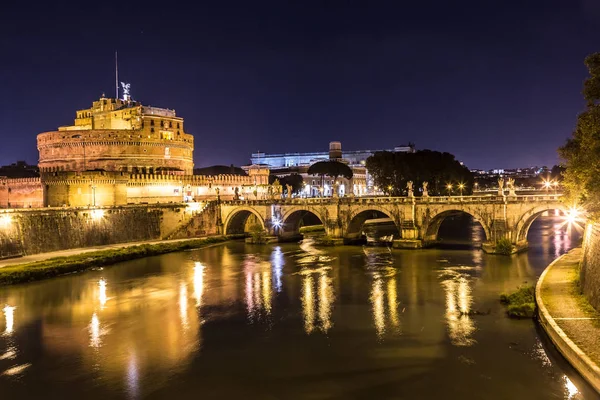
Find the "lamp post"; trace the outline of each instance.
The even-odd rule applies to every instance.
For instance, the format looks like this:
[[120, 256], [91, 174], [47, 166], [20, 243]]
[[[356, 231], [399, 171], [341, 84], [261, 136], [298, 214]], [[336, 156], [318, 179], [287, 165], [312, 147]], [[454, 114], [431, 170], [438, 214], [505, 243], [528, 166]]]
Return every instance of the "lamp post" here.
[[463, 190], [465, 186], [463, 183], [460, 183], [458, 186], [460, 193], [461, 198], [463, 194]]
[[92, 199], [92, 206], [95, 207], [96, 207], [95, 193], [96, 187], [94, 183], [93, 177], [91, 180]]
[[448, 196], [451, 196], [453, 185], [449, 183], [449, 184], [446, 185], [447, 193], [448, 191]]
[[557, 194], [557, 190], [559, 183], [557, 180], [553, 182], [554, 189], [554, 193], [555, 195]]

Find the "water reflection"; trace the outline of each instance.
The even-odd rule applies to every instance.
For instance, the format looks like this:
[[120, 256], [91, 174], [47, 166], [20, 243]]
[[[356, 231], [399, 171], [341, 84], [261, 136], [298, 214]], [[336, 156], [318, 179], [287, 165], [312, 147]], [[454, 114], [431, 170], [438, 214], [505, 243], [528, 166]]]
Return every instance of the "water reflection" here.
[[105, 305], [108, 299], [107, 297], [106, 290], [106, 282], [104, 279], [100, 279], [99, 284], [99, 301], [102, 309]]
[[246, 305], [248, 317], [251, 322], [260, 318], [263, 314], [267, 316], [271, 313], [273, 292], [271, 284], [271, 273], [270, 263], [263, 261], [258, 257], [253, 255], [248, 255], [244, 261], [245, 289]]
[[13, 306], [6, 305], [3, 309], [3, 311], [5, 319], [5, 329], [4, 334], [7, 335], [11, 335], [14, 331], [14, 311], [16, 307], [11, 307]]
[[577, 388], [569, 378], [565, 375], [564, 376], [566, 394], [566, 398], [567, 400], [571, 400], [575, 398], [575, 396], [580, 392]]
[[[302, 293], [301, 298], [304, 321], [304, 329], [307, 334], [312, 333], [316, 328], [322, 332], [325, 333], [333, 326], [331, 317], [332, 309], [335, 298], [332, 282], [332, 278], [328, 274], [328, 269], [323, 268], [319, 271], [312, 271], [308, 270], [303, 272], [302, 285]], [[314, 275], [318, 277], [315, 281]]]
[[377, 336], [381, 339], [386, 332], [386, 328], [393, 333], [400, 333], [400, 324], [398, 312], [397, 288], [395, 275], [385, 276], [380, 273], [374, 273], [372, 281], [372, 285], [370, 299], [374, 324], [376, 329]]
[[100, 329], [100, 323], [98, 317], [96, 313], [94, 313], [91, 320], [89, 328], [90, 334], [90, 346], [92, 347], [99, 348], [101, 345], [100, 334], [101, 336]]
[[475, 342], [471, 335], [476, 331], [475, 324], [470, 315], [472, 302], [473, 302], [469, 278], [466, 274], [456, 273], [450, 274], [452, 278], [442, 281], [442, 285], [445, 291], [446, 299], [446, 311], [445, 316], [450, 339], [452, 344], [456, 346], [472, 346]]
[[138, 365], [135, 353], [131, 352], [129, 358], [127, 365], [127, 374], [126, 379], [127, 389], [129, 397], [133, 399], [138, 398], [139, 392], [139, 376]]
[[271, 257], [271, 262], [275, 280], [275, 287], [277, 292], [281, 292], [282, 288], [282, 274], [284, 262], [284, 256], [280, 246], [276, 246], [273, 250]]
[[181, 282], [179, 292], [179, 307], [182, 327], [185, 329], [189, 328], [188, 319], [188, 304], [187, 285]]
[[193, 271], [193, 277], [194, 297], [196, 301], [196, 307], [201, 307], [202, 303], [202, 297], [204, 290], [204, 272], [205, 268], [200, 262], [196, 262]]

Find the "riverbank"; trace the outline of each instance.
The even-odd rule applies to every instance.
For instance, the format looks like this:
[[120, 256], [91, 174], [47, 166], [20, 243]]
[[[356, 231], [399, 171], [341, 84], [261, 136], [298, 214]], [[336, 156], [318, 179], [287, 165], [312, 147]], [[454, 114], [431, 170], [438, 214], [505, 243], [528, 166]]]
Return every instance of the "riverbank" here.
[[152, 241], [128, 243], [95, 247], [90, 249], [73, 249], [65, 251], [38, 254], [15, 259], [0, 260], [0, 286], [34, 281], [86, 270], [91, 268], [109, 265], [124, 261], [173, 252], [199, 248], [237, 238], [233, 236], [211, 236], [203, 238], [182, 239], [163, 241]]
[[536, 302], [538, 306], [538, 314], [540, 323], [556, 347], [569, 362], [596, 390], [600, 393], [600, 313], [592, 308], [578, 288], [579, 266], [583, 252], [581, 248], [577, 248], [562, 256], [551, 263], [541, 275], [536, 286]]

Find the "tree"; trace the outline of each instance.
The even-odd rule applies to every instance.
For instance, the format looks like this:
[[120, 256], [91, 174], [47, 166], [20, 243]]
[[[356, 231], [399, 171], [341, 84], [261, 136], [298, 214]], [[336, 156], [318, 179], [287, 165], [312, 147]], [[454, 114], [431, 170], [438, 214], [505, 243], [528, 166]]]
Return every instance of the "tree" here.
[[396, 196], [405, 195], [407, 182], [413, 181], [415, 189], [417, 195], [424, 181], [429, 182], [428, 191], [430, 195], [443, 195], [447, 193], [446, 185], [453, 185], [454, 193], [458, 193], [458, 184], [464, 184], [463, 195], [472, 193], [474, 177], [467, 167], [458, 162], [451, 153], [426, 150], [422, 150], [413, 153], [393, 152], [377, 152], [366, 160], [366, 168], [373, 177], [375, 185], [381, 188], [385, 193]]
[[586, 109], [577, 117], [577, 124], [572, 136], [559, 150], [559, 154], [565, 161], [566, 170], [563, 174], [563, 185], [565, 192], [564, 200], [571, 206], [582, 206], [587, 210], [592, 218], [597, 219], [600, 215], [600, 52], [588, 56], [585, 60], [590, 76], [584, 83], [583, 94], [586, 101]]
[[283, 187], [287, 189], [287, 185], [291, 185], [292, 189], [292, 193], [296, 193], [300, 192], [303, 188], [303, 179], [301, 175], [297, 174], [292, 174], [281, 177], [280, 181]]
[[353, 178], [353, 171], [348, 165], [338, 161], [329, 160], [331, 161], [323, 161], [317, 162], [311, 165], [308, 169], [307, 173], [310, 175], [317, 175], [321, 177], [322, 185], [323, 188], [323, 177], [326, 176], [332, 177], [334, 181], [340, 176], [345, 178], [349, 180]]

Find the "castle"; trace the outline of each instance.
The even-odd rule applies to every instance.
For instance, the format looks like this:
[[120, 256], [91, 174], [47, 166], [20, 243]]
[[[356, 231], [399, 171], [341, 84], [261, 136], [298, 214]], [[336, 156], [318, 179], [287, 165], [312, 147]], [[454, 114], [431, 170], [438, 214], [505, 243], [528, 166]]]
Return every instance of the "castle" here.
[[213, 199], [218, 196], [223, 199], [264, 197], [267, 192], [269, 169], [262, 166], [255, 166], [248, 169], [248, 176], [232, 175], [193, 175], [193, 161], [194, 137], [184, 131], [184, 121], [173, 110], [142, 105], [127, 96], [123, 99], [106, 98], [104, 95], [89, 108], [77, 111], [73, 125], [60, 127], [55, 131], [41, 133], [37, 137], [40, 177], [11, 179], [0, 177], [0, 208], [73, 207], [97, 207], [147, 203], [186, 202]]

